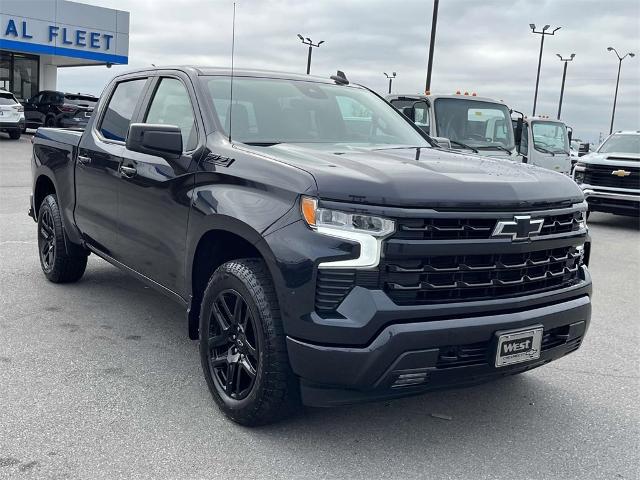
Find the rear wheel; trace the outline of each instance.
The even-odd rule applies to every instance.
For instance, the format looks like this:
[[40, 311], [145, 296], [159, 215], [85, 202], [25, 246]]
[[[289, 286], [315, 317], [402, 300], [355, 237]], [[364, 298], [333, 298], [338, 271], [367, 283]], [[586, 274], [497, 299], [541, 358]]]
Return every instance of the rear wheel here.
[[9, 135], [11, 139], [16, 140], [20, 138], [22, 133], [21, 129], [17, 129], [9, 132]]
[[38, 245], [41, 267], [47, 279], [55, 283], [68, 283], [77, 281], [81, 278], [86, 268], [87, 260], [87, 254], [83, 253], [79, 255], [69, 255], [66, 250], [65, 241], [65, 234], [56, 195], [47, 195], [41, 204], [38, 215]]
[[54, 117], [50, 116], [45, 119], [45, 125], [43, 126], [50, 128], [56, 127], [56, 122]]
[[203, 370], [210, 392], [221, 410], [232, 420], [243, 425], [252, 426], [274, 422], [292, 413], [299, 404], [298, 385], [289, 365], [278, 305], [272, 281], [263, 261], [255, 259], [243, 259], [228, 262], [219, 267], [212, 276], [203, 297], [200, 319], [200, 353]]

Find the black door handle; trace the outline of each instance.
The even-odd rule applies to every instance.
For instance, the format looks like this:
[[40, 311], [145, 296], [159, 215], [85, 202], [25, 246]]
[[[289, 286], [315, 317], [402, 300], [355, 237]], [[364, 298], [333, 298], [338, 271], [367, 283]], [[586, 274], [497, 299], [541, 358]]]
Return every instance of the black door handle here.
[[137, 173], [137, 172], [136, 168], [124, 166], [120, 166], [119, 170], [122, 176], [128, 178], [133, 178]]

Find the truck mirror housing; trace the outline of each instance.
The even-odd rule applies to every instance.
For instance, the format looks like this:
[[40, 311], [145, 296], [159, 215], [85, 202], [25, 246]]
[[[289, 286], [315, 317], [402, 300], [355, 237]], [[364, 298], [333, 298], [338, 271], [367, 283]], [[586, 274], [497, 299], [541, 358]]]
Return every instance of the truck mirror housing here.
[[443, 137], [431, 137], [438, 145], [440, 148], [451, 149], [451, 142], [449, 138]]
[[400, 111], [412, 121], [415, 122], [415, 108], [411, 106], [407, 107], [403, 107]]
[[136, 123], [132, 123], [129, 128], [126, 143], [126, 148], [131, 151], [159, 156], [168, 160], [173, 159], [178, 159], [181, 155], [183, 151], [182, 136], [180, 128], [174, 125], [154, 124]]
[[521, 144], [523, 128], [523, 120], [522, 118], [518, 118], [516, 122], [516, 127], [514, 133], [515, 139], [514, 139], [516, 146], [519, 152], [520, 143]]

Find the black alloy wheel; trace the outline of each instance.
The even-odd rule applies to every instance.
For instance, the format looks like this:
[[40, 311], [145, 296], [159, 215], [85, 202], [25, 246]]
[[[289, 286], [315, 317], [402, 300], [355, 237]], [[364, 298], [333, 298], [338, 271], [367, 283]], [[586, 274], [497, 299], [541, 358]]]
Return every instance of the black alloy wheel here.
[[38, 244], [43, 270], [47, 273], [51, 272], [55, 264], [56, 252], [56, 236], [54, 222], [51, 210], [45, 209], [42, 213], [39, 224], [38, 239]]
[[209, 323], [208, 348], [210, 372], [219, 395], [235, 400], [242, 400], [250, 394], [255, 384], [260, 358], [260, 337], [257, 333], [256, 321], [247, 303], [240, 293], [233, 289], [228, 289], [219, 293], [214, 302]]

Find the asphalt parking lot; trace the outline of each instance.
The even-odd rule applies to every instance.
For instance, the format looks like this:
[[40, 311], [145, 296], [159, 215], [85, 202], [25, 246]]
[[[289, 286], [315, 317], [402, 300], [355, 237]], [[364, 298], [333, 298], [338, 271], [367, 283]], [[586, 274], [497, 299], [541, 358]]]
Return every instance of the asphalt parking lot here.
[[35, 223], [26, 216], [30, 191], [30, 135], [13, 142], [0, 133], [0, 478], [74, 479], [79, 478], [299, 478], [570, 479], [639, 479], [640, 411], [639, 335], [640, 331], [640, 230], [637, 219], [594, 213], [589, 220], [593, 242], [591, 266], [595, 290], [592, 325], [580, 351], [529, 373], [481, 386], [389, 402], [332, 409], [310, 409], [287, 422], [257, 429], [242, 428], [225, 419], [211, 400], [200, 369], [197, 344], [187, 338], [183, 310], [176, 304], [92, 255], [84, 278], [77, 284], [61, 286], [48, 283], [41, 273], [37, 253]]

